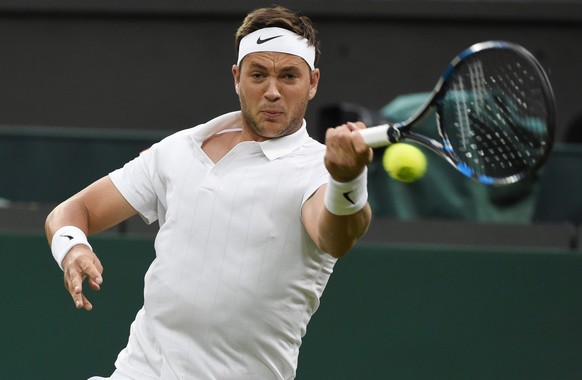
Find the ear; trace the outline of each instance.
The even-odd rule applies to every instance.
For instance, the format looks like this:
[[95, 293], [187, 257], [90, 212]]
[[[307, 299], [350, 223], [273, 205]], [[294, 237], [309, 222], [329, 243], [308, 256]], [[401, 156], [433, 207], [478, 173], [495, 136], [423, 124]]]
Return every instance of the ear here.
[[240, 81], [240, 70], [238, 65], [233, 65], [232, 67], [232, 71], [235, 87], [235, 92], [238, 94], [236, 95], [240, 95], [239, 83]]
[[317, 67], [311, 71], [311, 79], [309, 93], [309, 100], [312, 100], [315, 96], [317, 92], [318, 85], [320, 78], [320, 71]]

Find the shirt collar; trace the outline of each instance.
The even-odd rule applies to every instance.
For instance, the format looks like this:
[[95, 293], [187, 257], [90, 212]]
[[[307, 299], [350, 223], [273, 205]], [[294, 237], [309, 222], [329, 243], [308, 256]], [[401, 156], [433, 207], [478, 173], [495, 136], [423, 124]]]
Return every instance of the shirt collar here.
[[[274, 160], [290, 153], [300, 147], [309, 137], [306, 126], [306, 122], [304, 119], [302, 125], [296, 132], [289, 135], [278, 138], [271, 139], [260, 142], [255, 142], [261, 149], [264, 155], [270, 160]], [[194, 139], [200, 144], [213, 134], [230, 129], [240, 129], [242, 122], [242, 114], [239, 110], [218, 117], [200, 126], [194, 128]]]
[[295, 133], [282, 137], [263, 141], [258, 143], [265, 155], [270, 160], [274, 160], [290, 153], [300, 147], [309, 137], [306, 126], [306, 122], [304, 119], [302, 125]]

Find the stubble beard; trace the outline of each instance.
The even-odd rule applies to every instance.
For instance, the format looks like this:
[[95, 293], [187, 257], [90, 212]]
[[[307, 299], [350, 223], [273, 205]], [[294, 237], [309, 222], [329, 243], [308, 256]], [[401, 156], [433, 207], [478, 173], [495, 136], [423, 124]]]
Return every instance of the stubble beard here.
[[305, 100], [292, 111], [292, 117], [286, 125], [282, 126], [275, 130], [264, 125], [259, 121], [257, 116], [251, 114], [243, 99], [241, 97], [240, 102], [242, 115], [244, 124], [248, 127], [253, 134], [259, 137], [267, 139], [282, 137], [293, 133], [300, 129], [303, 123], [303, 119], [308, 105], [308, 100]]

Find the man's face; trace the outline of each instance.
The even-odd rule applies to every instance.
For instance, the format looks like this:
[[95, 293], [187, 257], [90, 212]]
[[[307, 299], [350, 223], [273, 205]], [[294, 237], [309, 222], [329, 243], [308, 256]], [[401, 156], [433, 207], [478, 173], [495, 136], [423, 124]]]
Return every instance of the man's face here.
[[283, 53], [255, 52], [246, 56], [240, 66], [233, 66], [233, 74], [240, 100], [244, 123], [243, 128], [250, 138], [257, 141], [280, 137], [293, 133], [301, 127], [308, 103], [316, 94], [320, 74], [318, 69], [310, 70], [306, 62], [298, 56]]

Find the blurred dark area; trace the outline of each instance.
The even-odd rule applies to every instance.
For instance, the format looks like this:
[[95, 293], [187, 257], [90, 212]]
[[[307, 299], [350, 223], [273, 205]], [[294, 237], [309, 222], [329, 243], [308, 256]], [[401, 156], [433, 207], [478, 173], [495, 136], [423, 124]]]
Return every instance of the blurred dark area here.
[[[223, 0], [211, 2], [157, 1], [75, 1], [71, 0], [21, 1], [4, 1], [0, 2], [0, 45], [4, 54], [0, 64], [0, 125], [17, 125], [174, 131], [202, 123], [219, 114], [239, 108], [230, 71], [235, 59], [234, 33], [242, 18], [250, 9], [272, 3], [259, 1], [236, 2]], [[582, 1], [458, 1], [396, 0], [322, 1], [295, 1], [281, 4], [303, 12], [312, 18], [319, 30], [322, 46], [320, 87], [307, 115], [308, 125], [314, 135], [321, 136], [317, 118], [320, 110], [330, 104], [344, 102], [362, 105], [370, 109], [379, 109], [400, 95], [431, 90], [448, 63], [456, 54], [476, 42], [495, 39], [517, 42], [534, 53], [547, 72], [553, 85], [558, 105], [558, 142], [565, 139], [568, 126], [580, 112], [582, 54], [577, 47], [582, 38]]]

